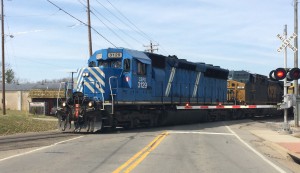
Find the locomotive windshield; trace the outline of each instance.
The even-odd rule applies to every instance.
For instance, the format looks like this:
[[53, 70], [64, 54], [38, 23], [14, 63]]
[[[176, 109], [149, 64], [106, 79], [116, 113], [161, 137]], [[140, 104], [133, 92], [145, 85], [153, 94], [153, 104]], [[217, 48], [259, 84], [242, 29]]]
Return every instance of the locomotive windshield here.
[[99, 60], [98, 62], [98, 66], [101, 67], [106, 67], [117, 68], [121, 68], [121, 60], [113, 60], [109, 61], [105, 60]]

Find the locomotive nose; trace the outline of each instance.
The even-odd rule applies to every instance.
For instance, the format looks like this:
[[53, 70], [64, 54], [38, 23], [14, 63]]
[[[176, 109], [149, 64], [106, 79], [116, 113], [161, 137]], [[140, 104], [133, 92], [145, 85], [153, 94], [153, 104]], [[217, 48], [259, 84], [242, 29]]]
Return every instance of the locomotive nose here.
[[102, 97], [101, 95], [105, 93], [105, 74], [101, 68], [97, 67], [87, 67], [89, 68], [84, 68], [80, 69], [78, 74], [77, 81], [77, 91], [84, 93], [85, 96], [89, 97], [93, 97], [97, 96], [98, 97]]

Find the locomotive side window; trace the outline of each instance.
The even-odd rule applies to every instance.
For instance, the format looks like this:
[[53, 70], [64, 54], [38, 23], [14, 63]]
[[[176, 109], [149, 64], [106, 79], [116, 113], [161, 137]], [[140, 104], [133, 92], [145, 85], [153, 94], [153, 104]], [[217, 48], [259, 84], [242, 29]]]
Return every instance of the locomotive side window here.
[[123, 67], [125, 72], [131, 71], [130, 70], [130, 59], [124, 59], [123, 64], [124, 62]]
[[96, 63], [94, 61], [90, 61], [92, 62], [89, 62], [89, 67], [96, 67]]
[[137, 74], [140, 75], [146, 75], [146, 64], [139, 62], [138, 63], [138, 70]]

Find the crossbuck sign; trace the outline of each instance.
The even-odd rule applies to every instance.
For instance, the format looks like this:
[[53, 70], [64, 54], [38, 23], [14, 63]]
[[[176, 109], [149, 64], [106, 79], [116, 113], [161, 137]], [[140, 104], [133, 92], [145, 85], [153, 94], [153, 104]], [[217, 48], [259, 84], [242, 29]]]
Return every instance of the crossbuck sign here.
[[282, 41], [282, 45], [276, 50], [279, 52], [280, 52], [285, 48], [288, 46], [290, 48], [295, 52], [297, 51], [297, 48], [292, 45], [291, 45], [290, 41], [298, 36], [297, 35], [296, 33], [293, 33], [293, 35], [286, 39], [284, 38], [279, 34], [276, 36]]

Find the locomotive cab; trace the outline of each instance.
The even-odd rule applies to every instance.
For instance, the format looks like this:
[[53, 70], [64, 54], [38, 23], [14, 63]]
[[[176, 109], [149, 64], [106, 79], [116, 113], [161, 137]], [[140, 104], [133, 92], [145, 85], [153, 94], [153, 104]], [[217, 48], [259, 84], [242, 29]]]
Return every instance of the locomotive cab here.
[[[77, 87], [76, 91], [82, 92], [87, 97], [92, 98], [96, 98], [103, 102], [103, 103], [107, 102], [118, 101], [125, 101], [119, 98], [127, 97], [126, 101], [130, 100], [135, 102], [135, 99], [142, 100], [139, 96], [146, 97], [144, 90], [151, 89], [148, 84], [151, 80], [151, 60], [142, 52], [125, 49], [114, 49], [110, 48], [112, 49], [107, 49], [96, 51], [93, 55], [88, 61], [89, 67], [80, 69], [78, 74], [77, 83]], [[118, 97], [118, 95], [122, 95], [122, 97]], [[135, 95], [139, 97], [131, 97]]]

